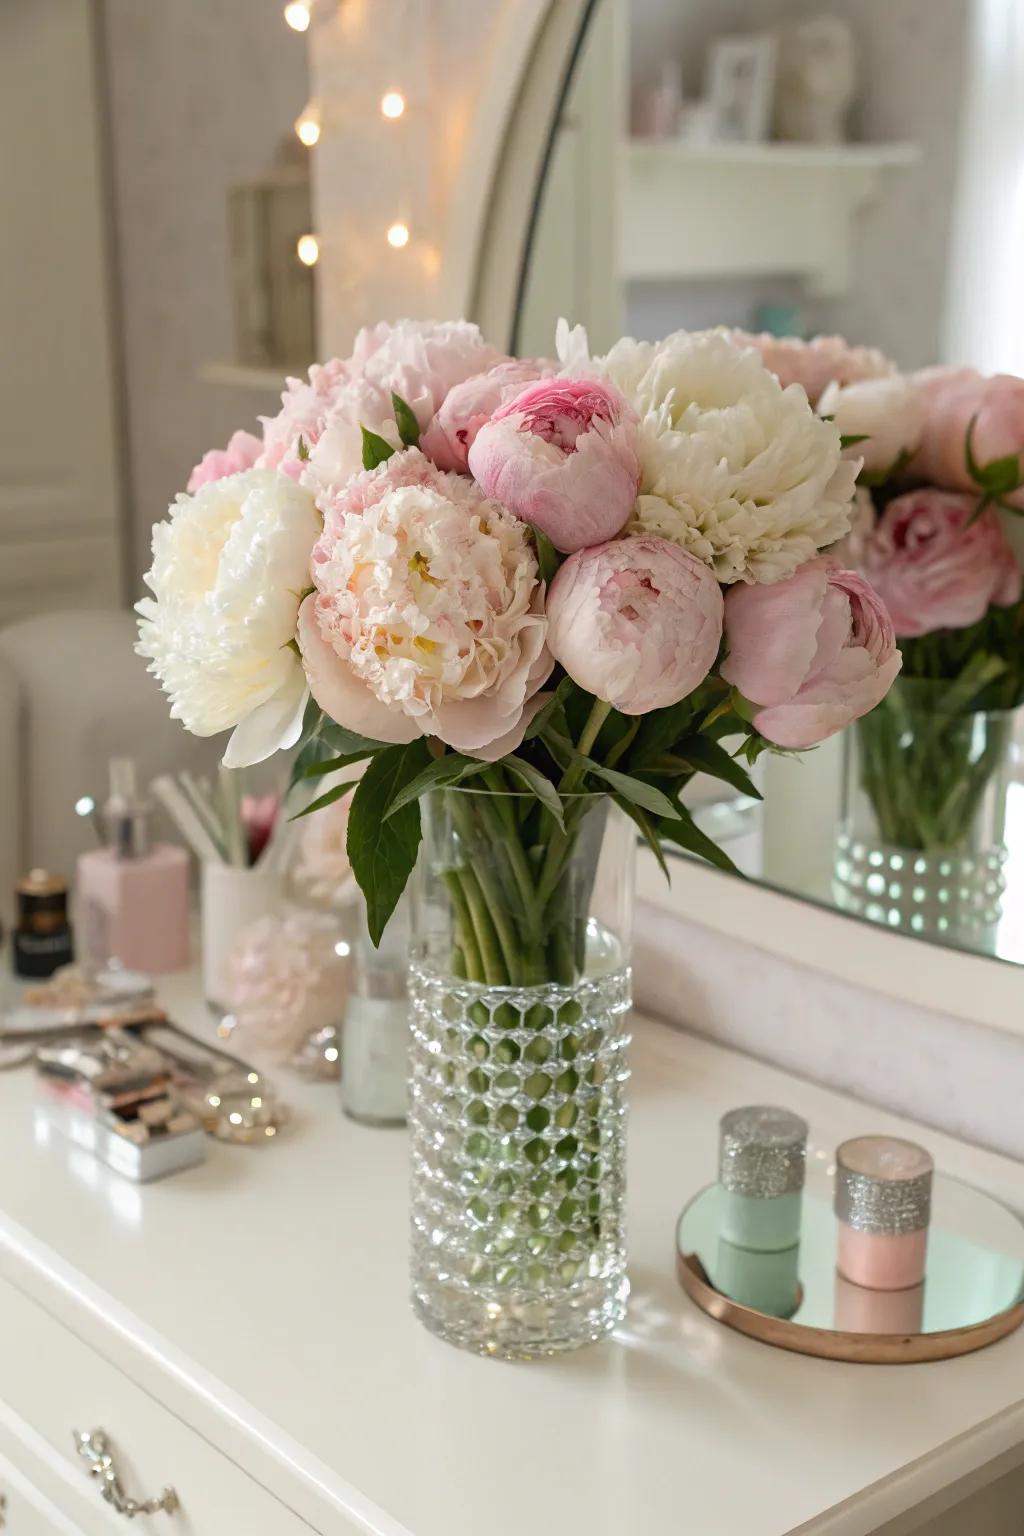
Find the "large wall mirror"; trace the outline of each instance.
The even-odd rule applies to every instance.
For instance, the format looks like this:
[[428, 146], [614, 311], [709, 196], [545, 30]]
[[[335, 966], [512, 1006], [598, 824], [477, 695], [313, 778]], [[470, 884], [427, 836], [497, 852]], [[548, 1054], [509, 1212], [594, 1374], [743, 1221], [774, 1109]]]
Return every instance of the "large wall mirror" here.
[[[581, 15], [518, 278], [514, 342], [521, 353], [548, 351], [559, 314], [586, 326], [595, 354], [623, 333], [652, 341], [672, 331], [722, 325], [765, 337], [842, 335], [854, 346], [871, 347], [906, 375], [937, 364], [968, 366], [984, 374], [1024, 374], [1024, 319], [1018, 274], [1024, 250], [1024, 121], [1014, 71], [1024, 72], [1024, 35], [1014, 0], [837, 0], [823, 12], [805, 0], [597, 0]], [[988, 610], [998, 637], [964, 630], [962, 652], [984, 651], [1002, 685], [976, 687], [938, 659], [956, 638], [948, 631], [904, 642], [904, 672], [922, 676], [932, 646], [936, 686], [902, 690], [899, 702], [807, 755], [763, 756], [756, 769], [762, 802], [705, 780], [692, 786], [700, 817], [751, 880], [904, 937], [1019, 964], [1024, 962], [1024, 626], [1019, 598]], [[1024, 515], [998, 506], [994, 510], [1018, 563], [1024, 562]], [[1019, 443], [1024, 449], [1024, 411], [1018, 402]], [[903, 966], [912, 970], [914, 950], [902, 949]], [[922, 483], [908, 471], [905, 490]]]

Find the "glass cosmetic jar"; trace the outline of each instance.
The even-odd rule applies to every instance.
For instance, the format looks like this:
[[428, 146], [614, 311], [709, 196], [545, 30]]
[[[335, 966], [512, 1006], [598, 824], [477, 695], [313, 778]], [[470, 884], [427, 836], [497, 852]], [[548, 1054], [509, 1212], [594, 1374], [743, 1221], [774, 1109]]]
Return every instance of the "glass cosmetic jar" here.
[[720, 1235], [727, 1243], [757, 1252], [777, 1252], [791, 1248], [799, 1242], [802, 1195], [806, 1170], [807, 1124], [802, 1118], [783, 1108], [768, 1106], [746, 1106], [729, 1111], [720, 1121], [719, 1182], [722, 1191]]
[[934, 1168], [932, 1157], [924, 1148], [900, 1138], [874, 1135], [850, 1139], [837, 1148], [834, 1205], [838, 1226], [837, 1267], [842, 1276], [858, 1285], [884, 1291], [904, 1290], [917, 1286], [923, 1279]]

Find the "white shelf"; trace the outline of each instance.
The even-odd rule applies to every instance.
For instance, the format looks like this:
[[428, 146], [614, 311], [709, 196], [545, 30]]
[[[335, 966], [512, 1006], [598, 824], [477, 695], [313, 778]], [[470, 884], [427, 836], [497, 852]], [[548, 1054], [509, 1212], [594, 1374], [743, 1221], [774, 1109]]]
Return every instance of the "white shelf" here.
[[802, 276], [817, 295], [842, 293], [849, 287], [853, 220], [860, 209], [876, 194], [882, 174], [911, 167], [919, 159], [919, 147], [910, 143], [846, 144], [827, 146], [781, 143], [722, 144], [633, 140], [626, 145], [621, 274], [626, 281], [738, 278], [782, 274]]

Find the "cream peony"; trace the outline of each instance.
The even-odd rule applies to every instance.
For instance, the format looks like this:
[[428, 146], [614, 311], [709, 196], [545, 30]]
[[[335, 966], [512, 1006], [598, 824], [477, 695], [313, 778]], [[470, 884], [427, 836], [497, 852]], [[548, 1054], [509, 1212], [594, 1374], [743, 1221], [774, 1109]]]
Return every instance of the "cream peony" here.
[[640, 492], [630, 530], [661, 536], [685, 548], [709, 565], [721, 582], [771, 583], [782, 579], [846, 533], [859, 463], [841, 458], [839, 429], [814, 415], [800, 386], [782, 387], [753, 349], [736, 346], [723, 332], [679, 333], [658, 344], [621, 340], [602, 361], [606, 372], [639, 414]]
[[167, 520], [152, 529], [153, 564], [144, 579], [154, 595], [138, 602], [140, 640], [136, 647], [173, 702], [171, 714], [195, 734], [205, 737], [235, 727], [223, 760], [232, 768], [258, 762], [298, 740], [307, 695], [303, 672], [293, 647], [300, 594], [308, 584], [309, 555], [321, 525], [312, 497], [292, 481], [270, 470], [253, 469], [205, 485], [194, 496], [178, 495]]
[[844, 385], [833, 382], [823, 392], [817, 406], [819, 415], [831, 417], [844, 437], [861, 436], [864, 440], [847, 449], [848, 457], [862, 459], [862, 470], [880, 480], [888, 477], [897, 465], [906, 463], [919, 446], [924, 428], [925, 412], [923, 391], [913, 379], [905, 375], [893, 374], [886, 377]]
[[438, 471], [418, 450], [410, 450], [361, 475], [325, 507], [325, 528], [312, 557], [312, 578], [317, 592], [303, 603], [299, 620], [299, 641], [312, 694], [333, 720], [373, 739], [398, 743], [433, 734], [458, 750], [493, 759], [515, 749], [525, 727], [528, 705], [554, 665], [547, 651], [542, 585], [527, 528], [459, 475]]

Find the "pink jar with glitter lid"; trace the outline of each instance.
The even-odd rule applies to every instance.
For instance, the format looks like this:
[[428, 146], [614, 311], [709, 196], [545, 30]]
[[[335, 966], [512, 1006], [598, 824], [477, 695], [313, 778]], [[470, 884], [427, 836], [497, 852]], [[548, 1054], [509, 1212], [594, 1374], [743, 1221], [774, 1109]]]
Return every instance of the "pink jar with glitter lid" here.
[[923, 1280], [934, 1168], [933, 1159], [924, 1148], [900, 1138], [876, 1135], [850, 1139], [837, 1148], [834, 1203], [838, 1224], [837, 1267], [841, 1275], [855, 1284], [877, 1290], [896, 1291], [917, 1286]]

